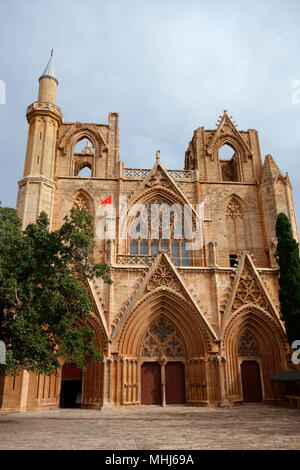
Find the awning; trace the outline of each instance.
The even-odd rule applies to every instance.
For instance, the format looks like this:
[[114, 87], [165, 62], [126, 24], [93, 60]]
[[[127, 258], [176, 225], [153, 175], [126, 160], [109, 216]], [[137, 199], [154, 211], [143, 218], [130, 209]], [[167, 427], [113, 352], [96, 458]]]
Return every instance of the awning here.
[[281, 371], [270, 378], [271, 381], [294, 382], [300, 382], [300, 371]]

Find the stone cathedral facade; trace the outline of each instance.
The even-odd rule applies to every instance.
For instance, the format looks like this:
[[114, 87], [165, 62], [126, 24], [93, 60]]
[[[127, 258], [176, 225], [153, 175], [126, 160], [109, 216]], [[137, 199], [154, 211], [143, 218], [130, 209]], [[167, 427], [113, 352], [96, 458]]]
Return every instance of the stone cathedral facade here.
[[[277, 214], [283, 211], [290, 219], [294, 236], [298, 241], [298, 232], [291, 184], [288, 176], [283, 175], [270, 154], [262, 161], [257, 130], [240, 131], [226, 110], [212, 131], [200, 126], [194, 133], [186, 151], [183, 170], [165, 169], [158, 153], [152, 169], [128, 168], [120, 160], [118, 113], [110, 113], [106, 124], [64, 122], [61, 109], [56, 105], [57, 82], [51, 58], [39, 82], [38, 99], [27, 108], [28, 138], [23, 178], [19, 182], [17, 209], [24, 226], [35, 220], [42, 210], [48, 213], [53, 231], [58, 228], [71, 207], [84, 208], [94, 217], [96, 242], [94, 255], [97, 262], [107, 262], [111, 267], [112, 286], [96, 279], [87, 286], [95, 309], [90, 314], [89, 325], [95, 332], [95, 341], [104, 359], [103, 363], [91, 362], [83, 374], [73, 366], [63, 367], [56, 376], [42, 376], [26, 373], [5, 379], [2, 410], [38, 409], [62, 406], [77, 406], [94, 409], [111, 406], [125, 406], [183, 404], [194, 406], [212, 406], [250, 402], [273, 402], [273, 393], [269, 377], [289, 367], [290, 352], [280, 315], [278, 296], [278, 269], [274, 256], [276, 246], [275, 225]], [[165, 209], [174, 204], [183, 209], [187, 205], [192, 208], [190, 220], [191, 228], [196, 224], [196, 206], [205, 200], [203, 245], [188, 251], [186, 238], [177, 239], [172, 228], [168, 239], [164, 239], [159, 214], [158, 219], [158, 237], [131, 237], [131, 226], [141, 214], [129, 208], [156, 204]], [[97, 212], [100, 202], [110, 197], [116, 212], [114, 217], [106, 216], [108, 222], [116, 222], [116, 236], [112, 239], [96, 237]], [[125, 220], [125, 237], [120, 236], [121, 199], [127, 201], [129, 215]], [[225, 145], [233, 151], [228, 159], [221, 156]], [[87, 142], [84, 148], [77, 150], [78, 142]], [[144, 219], [141, 223], [147, 228], [149, 221]]]

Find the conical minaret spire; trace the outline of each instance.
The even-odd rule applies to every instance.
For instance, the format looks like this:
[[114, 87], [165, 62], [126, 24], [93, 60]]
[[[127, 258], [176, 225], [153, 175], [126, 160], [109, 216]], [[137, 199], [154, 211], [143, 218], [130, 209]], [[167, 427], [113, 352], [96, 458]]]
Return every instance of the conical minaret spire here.
[[50, 58], [45, 69], [39, 79], [39, 89], [38, 102], [48, 102], [56, 104], [56, 91], [58, 83], [55, 73], [53, 62], [53, 48], [51, 51]]
[[56, 78], [55, 71], [53, 61], [53, 48], [51, 51], [50, 58], [45, 69], [44, 70], [40, 78], [46, 76], [46, 77], [50, 77], [56, 80], [57, 82], [57, 76]]

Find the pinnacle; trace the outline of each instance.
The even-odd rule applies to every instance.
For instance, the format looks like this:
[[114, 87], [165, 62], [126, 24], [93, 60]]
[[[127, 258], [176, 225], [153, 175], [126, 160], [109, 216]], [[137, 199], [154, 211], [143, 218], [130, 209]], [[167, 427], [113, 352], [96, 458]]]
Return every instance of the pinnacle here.
[[264, 163], [264, 168], [265, 170], [268, 166], [270, 169], [271, 173], [275, 175], [279, 175], [283, 176], [281, 171], [276, 163], [273, 158], [271, 154], [267, 154], [269, 155], [266, 155]]

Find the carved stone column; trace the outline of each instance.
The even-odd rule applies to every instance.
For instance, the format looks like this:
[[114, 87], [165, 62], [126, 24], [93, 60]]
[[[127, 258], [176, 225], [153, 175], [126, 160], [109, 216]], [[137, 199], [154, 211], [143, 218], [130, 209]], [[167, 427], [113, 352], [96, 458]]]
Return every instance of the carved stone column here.
[[223, 356], [217, 356], [219, 372], [220, 392], [220, 406], [226, 406], [229, 404], [228, 397], [228, 393], [226, 375], [226, 365], [227, 359]]
[[208, 261], [209, 267], [218, 267], [218, 246], [217, 241], [213, 240], [208, 243]]
[[110, 358], [104, 357], [104, 362], [103, 383], [103, 408], [109, 408], [112, 406], [111, 399], [111, 393], [112, 373], [112, 361]]

